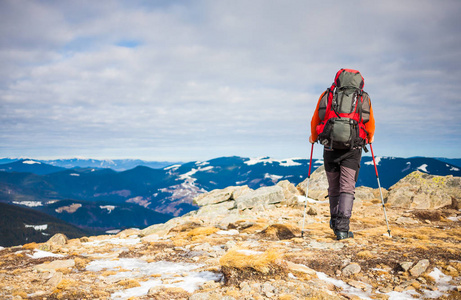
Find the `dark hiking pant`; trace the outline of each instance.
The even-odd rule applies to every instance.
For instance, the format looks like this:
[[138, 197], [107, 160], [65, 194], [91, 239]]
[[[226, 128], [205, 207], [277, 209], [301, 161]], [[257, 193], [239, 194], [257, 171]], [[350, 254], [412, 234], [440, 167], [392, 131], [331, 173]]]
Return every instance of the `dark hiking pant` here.
[[324, 151], [324, 164], [329, 186], [328, 190], [330, 207], [330, 226], [335, 232], [340, 231], [349, 231], [350, 218], [352, 214], [353, 201], [354, 201], [355, 186], [358, 176], [360, 166], [361, 154], [362, 149], [331, 150], [326, 148]]

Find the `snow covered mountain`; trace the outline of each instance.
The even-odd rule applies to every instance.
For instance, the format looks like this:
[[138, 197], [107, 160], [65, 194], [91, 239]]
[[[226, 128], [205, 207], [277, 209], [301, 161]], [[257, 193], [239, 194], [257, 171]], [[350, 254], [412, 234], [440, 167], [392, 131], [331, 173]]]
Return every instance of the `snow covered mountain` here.
[[90, 168], [101, 169], [105, 168], [110, 169], [117, 171], [123, 171], [131, 169], [137, 166], [145, 166], [156, 169], [165, 167], [171, 165], [176, 164], [179, 162], [157, 161], [148, 161], [136, 159], [94, 159], [80, 158], [60, 159], [46, 160], [28, 159], [0, 158], [0, 165], [25, 161], [35, 162], [37, 164], [41, 164], [50, 165], [56, 167], [68, 169], [81, 168]]
[[[298, 158], [278, 160], [266, 157], [260, 158], [247, 158], [234, 156], [172, 165], [158, 169], [142, 166], [119, 172], [110, 169], [84, 168], [65, 169], [33, 160], [21, 160], [11, 163], [0, 165], [0, 202], [29, 207], [41, 211], [82, 228], [94, 228], [105, 230], [133, 227], [144, 227], [154, 223], [164, 222], [169, 218], [182, 215], [197, 208], [191, 203], [194, 197], [205, 192], [226, 187], [247, 185], [253, 189], [273, 185], [282, 180], [287, 180], [296, 185], [307, 177], [309, 168], [309, 159]], [[435, 175], [446, 175], [461, 176], [461, 168], [439, 159], [420, 157], [407, 158], [377, 157], [376, 162], [382, 187], [388, 188], [405, 176], [416, 170]], [[365, 156], [362, 160], [357, 186], [377, 187], [376, 173], [371, 156]], [[316, 158], [313, 162], [312, 172], [324, 162]]]

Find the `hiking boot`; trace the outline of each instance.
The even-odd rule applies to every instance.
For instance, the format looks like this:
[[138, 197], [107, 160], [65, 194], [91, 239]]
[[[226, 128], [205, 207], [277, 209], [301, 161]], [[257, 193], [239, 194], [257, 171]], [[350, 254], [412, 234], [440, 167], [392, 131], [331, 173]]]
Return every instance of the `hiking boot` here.
[[336, 236], [337, 234], [338, 231], [335, 229], [335, 223], [333, 219], [330, 219], [330, 227], [333, 231]]
[[336, 231], [335, 233], [337, 237], [336, 240], [341, 240], [349, 238], [354, 238], [353, 232], [349, 231]]

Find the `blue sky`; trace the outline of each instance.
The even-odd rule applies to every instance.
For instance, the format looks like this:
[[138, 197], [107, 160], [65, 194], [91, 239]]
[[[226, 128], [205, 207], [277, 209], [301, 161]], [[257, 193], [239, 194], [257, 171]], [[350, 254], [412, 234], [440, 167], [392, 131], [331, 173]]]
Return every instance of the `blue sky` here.
[[[0, 8], [0, 157], [66, 158], [78, 156], [97, 158], [134, 158], [177, 161], [202, 160], [231, 155], [251, 157], [270, 156], [275, 158], [308, 157], [310, 149], [308, 141], [310, 120], [320, 93], [330, 85], [337, 70], [344, 67], [360, 70], [365, 78], [365, 89], [371, 96], [376, 120], [375, 155], [408, 157], [417, 156], [461, 157], [461, 100], [458, 92], [461, 78], [461, 1], [451, 1], [267, 1], [47, 1], [1, 0]], [[320, 157], [323, 149], [317, 143], [314, 156]]]

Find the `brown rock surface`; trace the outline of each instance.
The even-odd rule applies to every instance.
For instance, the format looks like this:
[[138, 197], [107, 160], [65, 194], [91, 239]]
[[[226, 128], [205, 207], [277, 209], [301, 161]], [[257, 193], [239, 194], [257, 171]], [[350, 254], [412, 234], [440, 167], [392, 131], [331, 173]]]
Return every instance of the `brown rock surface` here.
[[[116, 235], [97, 236], [66, 241], [65, 245], [55, 245], [49, 248], [29, 245], [0, 249], [0, 299], [111, 299], [231, 299], [359, 299], [364, 296], [373, 299], [386, 299], [392, 291], [394, 296], [424, 298], [430, 290], [447, 299], [458, 299], [461, 295], [457, 287], [461, 286], [461, 264], [459, 256], [461, 252], [461, 212], [455, 209], [419, 210], [388, 205], [386, 209], [392, 237], [385, 236], [386, 228], [381, 202], [377, 200], [375, 191], [365, 189], [360, 200], [355, 202], [351, 225], [356, 238], [336, 241], [329, 225], [329, 206], [327, 202], [311, 203], [310, 207], [318, 213], [306, 216], [304, 236], [300, 236], [304, 207], [291, 205], [282, 199], [261, 209], [248, 208], [240, 211], [236, 208], [230, 210], [233, 221], [223, 222], [229, 215], [217, 216], [213, 218], [200, 218], [198, 214], [193, 213], [141, 230], [128, 230]], [[295, 191], [285, 183], [279, 186], [278, 197], [290, 197]], [[221, 203], [209, 203], [203, 207], [212, 207]], [[453, 180], [445, 177], [446, 182]]]

